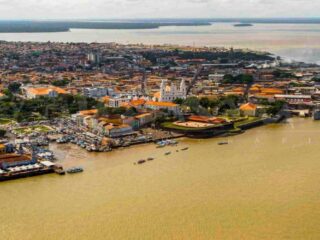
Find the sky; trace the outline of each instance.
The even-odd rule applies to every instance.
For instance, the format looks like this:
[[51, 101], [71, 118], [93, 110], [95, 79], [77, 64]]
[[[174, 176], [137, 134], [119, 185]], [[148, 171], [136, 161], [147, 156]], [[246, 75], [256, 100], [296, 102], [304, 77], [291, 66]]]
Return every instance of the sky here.
[[93, 19], [102, 18], [106, 19], [115, 18], [198, 18], [248, 17], [320, 17], [320, 0], [0, 0], [0, 19]]

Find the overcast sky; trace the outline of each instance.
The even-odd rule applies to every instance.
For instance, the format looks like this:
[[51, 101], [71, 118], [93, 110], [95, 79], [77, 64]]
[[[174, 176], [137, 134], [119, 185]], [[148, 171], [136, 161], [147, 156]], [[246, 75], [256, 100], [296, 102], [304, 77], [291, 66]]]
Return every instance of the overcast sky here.
[[61, 19], [84, 18], [173, 18], [178, 17], [183, 18], [192, 17], [196, 18], [235, 17], [320, 17], [320, 0], [0, 0], [0, 19]]

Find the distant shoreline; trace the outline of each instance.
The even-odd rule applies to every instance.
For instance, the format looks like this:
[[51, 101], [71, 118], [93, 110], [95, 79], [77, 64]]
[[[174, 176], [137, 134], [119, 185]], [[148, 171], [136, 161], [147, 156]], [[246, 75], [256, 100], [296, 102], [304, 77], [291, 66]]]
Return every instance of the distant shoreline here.
[[209, 26], [212, 24], [208, 22], [175, 22], [157, 23], [153, 23], [137, 22], [139, 23], [131, 22], [71, 22], [49, 21], [0, 21], [0, 33], [49, 33], [68, 32], [72, 29], [85, 29], [100, 30], [123, 30], [156, 29], [161, 27], [174, 26]]
[[0, 20], [0, 33], [44, 33], [63, 32], [67, 32], [72, 29], [115, 30], [129, 30], [152, 29], [157, 29], [161, 27], [174, 26], [209, 26], [215, 23], [227, 23], [234, 24], [235, 27], [240, 27], [251, 26], [254, 24], [320, 24], [320, 18], [303, 18], [299, 19], [291, 18], [225, 18], [221, 19], [213, 18], [209, 18], [205, 19], [137, 19], [115, 20], [66, 20], [62, 21], [56, 20]]

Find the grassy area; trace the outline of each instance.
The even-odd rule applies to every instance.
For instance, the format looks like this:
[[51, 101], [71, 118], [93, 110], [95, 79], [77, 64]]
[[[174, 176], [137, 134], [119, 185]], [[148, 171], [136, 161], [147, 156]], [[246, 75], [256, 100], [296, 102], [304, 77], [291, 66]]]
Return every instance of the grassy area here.
[[34, 126], [18, 128], [14, 129], [14, 132], [17, 134], [28, 134], [33, 132], [46, 133], [53, 130], [51, 127], [43, 125], [38, 125]]

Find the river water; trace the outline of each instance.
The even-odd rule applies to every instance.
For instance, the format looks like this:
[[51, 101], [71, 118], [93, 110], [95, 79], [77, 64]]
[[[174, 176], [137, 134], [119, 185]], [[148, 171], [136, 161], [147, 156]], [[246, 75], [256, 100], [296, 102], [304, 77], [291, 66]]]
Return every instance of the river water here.
[[268, 51], [281, 56], [285, 59], [302, 61], [316, 63], [320, 63], [320, 24], [256, 24], [251, 27], [234, 27], [232, 23], [215, 23], [210, 26], [197, 26], [177, 27], [173, 26], [156, 29], [132, 30], [101, 30], [79, 29], [73, 29], [69, 32], [55, 33], [0, 33], [0, 40], [15, 41], [31, 41], [44, 42], [48, 41], [65, 42], [114, 42], [126, 44], [131, 43], [160, 44], [174, 44], [194, 46], [212, 46], [225, 47], [246, 48], [258, 50]]
[[[178, 147], [169, 147], [159, 150], [153, 144], [137, 146], [108, 153], [89, 153], [72, 145], [56, 145], [51, 148], [56, 151], [62, 165], [67, 166], [82, 165], [86, 170], [82, 174], [59, 176], [54, 174], [1, 183], [0, 188], [1, 203], [0, 220], [0, 239], [9, 240], [63, 240], [150, 239], [314, 239], [320, 239], [320, 183], [320, 122], [296, 118], [282, 124], [265, 126], [250, 130], [243, 134], [228, 139], [231, 144], [218, 146], [219, 138], [202, 140], [182, 139]], [[136, 160], [153, 156], [157, 159], [142, 165], [133, 165]], [[175, 151], [186, 146], [191, 148], [187, 151]], [[164, 156], [166, 151], [172, 151], [172, 155]]]

